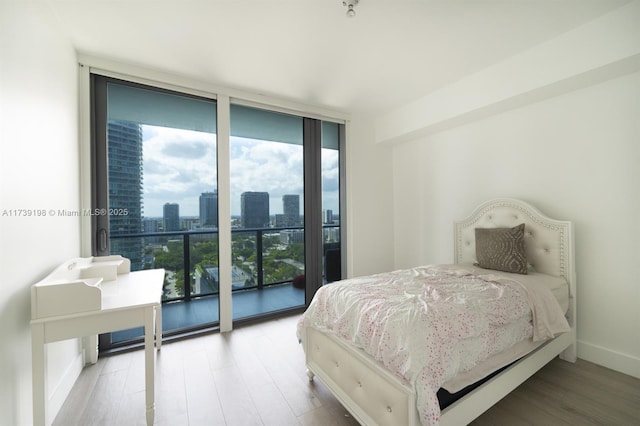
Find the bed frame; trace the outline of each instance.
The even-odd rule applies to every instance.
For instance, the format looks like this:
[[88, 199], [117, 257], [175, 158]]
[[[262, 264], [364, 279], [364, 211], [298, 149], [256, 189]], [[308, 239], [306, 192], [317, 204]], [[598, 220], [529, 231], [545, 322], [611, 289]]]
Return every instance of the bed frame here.
[[[517, 387], [556, 356], [571, 362], [576, 361], [576, 288], [574, 256], [573, 224], [568, 221], [555, 220], [547, 217], [530, 205], [520, 200], [502, 198], [488, 201], [477, 207], [469, 217], [454, 223], [454, 245], [455, 263], [475, 263], [475, 228], [512, 227], [525, 222], [525, 244], [528, 261], [536, 271], [565, 278], [569, 284], [569, 307], [566, 315], [572, 330], [547, 342], [497, 375], [446, 408], [441, 413], [440, 424], [444, 426], [468, 424]], [[418, 426], [420, 422], [417, 411], [414, 390], [391, 374], [379, 363], [362, 351], [316, 329], [307, 328], [303, 341], [309, 380], [317, 376], [354, 417], [363, 425], [401, 425]]]

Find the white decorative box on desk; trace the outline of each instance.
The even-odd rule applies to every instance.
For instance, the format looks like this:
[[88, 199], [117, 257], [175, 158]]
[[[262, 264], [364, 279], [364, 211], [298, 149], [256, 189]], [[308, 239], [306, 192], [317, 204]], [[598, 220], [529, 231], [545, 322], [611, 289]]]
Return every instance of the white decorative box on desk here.
[[32, 314], [33, 319], [93, 311], [102, 309], [102, 295], [101, 282], [117, 280], [118, 275], [130, 273], [130, 260], [118, 255], [111, 256], [81, 258], [73, 259], [65, 262], [44, 279], [32, 286], [31, 292]]
[[72, 259], [59, 266], [45, 278], [31, 287], [32, 318], [31, 323], [32, 340], [33, 396], [33, 424], [38, 426], [51, 424], [53, 419], [47, 408], [46, 343], [106, 333], [136, 327], [144, 327], [146, 423], [153, 425], [155, 404], [154, 399], [155, 349], [160, 349], [162, 336], [161, 313], [161, 301], [164, 279], [164, 269], [156, 269], [130, 272], [130, 260], [116, 255]]

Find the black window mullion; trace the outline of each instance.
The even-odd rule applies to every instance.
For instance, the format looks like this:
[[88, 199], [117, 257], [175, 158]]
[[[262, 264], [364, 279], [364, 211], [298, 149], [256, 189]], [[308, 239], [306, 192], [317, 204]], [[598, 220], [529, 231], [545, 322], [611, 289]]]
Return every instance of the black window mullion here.
[[346, 180], [346, 128], [344, 124], [339, 124], [339, 201], [340, 223], [340, 249], [341, 257], [341, 278], [347, 277], [347, 232], [346, 234], [347, 224]]
[[[92, 178], [92, 211], [108, 211], [108, 178], [107, 159], [108, 155], [107, 146], [107, 86], [105, 77], [92, 74], [91, 85], [92, 107], [91, 122], [94, 143], [91, 144], [91, 158], [93, 165], [91, 174]], [[110, 254], [109, 239], [109, 215], [105, 214], [92, 215], [92, 256], [102, 256]]]
[[309, 118], [305, 118], [303, 122], [304, 152], [304, 195], [305, 261], [305, 276], [306, 284], [305, 305], [309, 305], [315, 293], [323, 285], [322, 274], [322, 208], [321, 143], [321, 121]]

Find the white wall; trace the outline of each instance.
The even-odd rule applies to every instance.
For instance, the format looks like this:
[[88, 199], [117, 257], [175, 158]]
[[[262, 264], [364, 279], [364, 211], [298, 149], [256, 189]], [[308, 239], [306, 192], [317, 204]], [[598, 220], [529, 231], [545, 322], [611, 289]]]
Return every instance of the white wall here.
[[515, 197], [530, 202], [551, 217], [572, 220], [575, 224], [578, 289], [578, 356], [640, 378], [640, 290], [635, 269], [640, 262], [638, 212], [640, 208], [640, 123], [640, 73], [634, 73], [442, 132], [395, 146], [393, 153], [395, 208], [395, 267], [404, 267], [427, 263], [449, 263], [453, 261], [452, 220], [465, 217], [481, 202], [494, 197]]
[[347, 125], [347, 204], [346, 209], [348, 217], [347, 228], [348, 236], [347, 241], [348, 263], [347, 272], [349, 277], [366, 275], [391, 270], [393, 266], [393, 215], [392, 192], [393, 175], [389, 163], [391, 157], [392, 147], [387, 145], [374, 145], [373, 140], [373, 120], [368, 116], [355, 115]]
[[[50, 209], [78, 209], [77, 71], [74, 51], [69, 41], [62, 37], [47, 6], [42, 2], [31, 2], [4, 0], [0, 2], [0, 267], [1, 274], [0, 309], [0, 425], [29, 425], [32, 421], [30, 313], [30, 286], [64, 260], [79, 255], [79, 223], [77, 218], [64, 218], [49, 214]], [[49, 392], [54, 410], [60, 404], [80, 367], [78, 342], [73, 340], [49, 345], [48, 372]], [[16, 209], [43, 209], [47, 212], [45, 217], [15, 217]]]
[[571, 220], [575, 223], [578, 290], [578, 356], [640, 378], [640, 289], [634, 268], [640, 263], [640, 224], [637, 219], [640, 206], [640, 119], [640, 2], [636, 1], [573, 30], [396, 110], [375, 119], [376, 143], [393, 146], [394, 236], [394, 260], [397, 268], [429, 263], [449, 263], [453, 261], [452, 221], [466, 217], [480, 203], [494, 197], [515, 197], [530, 202], [551, 217]]
[[640, 1], [636, 0], [585, 24], [462, 79], [377, 118], [375, 124], [375, 141], [406, 141], [447, 129], [484, 117], [594, 84], [604, 80], [640, 69]]

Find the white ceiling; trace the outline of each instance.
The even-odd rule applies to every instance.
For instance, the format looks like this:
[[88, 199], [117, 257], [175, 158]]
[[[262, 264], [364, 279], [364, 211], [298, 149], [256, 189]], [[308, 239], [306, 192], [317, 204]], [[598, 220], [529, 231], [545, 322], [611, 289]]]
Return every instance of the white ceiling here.
[[443, 86], [559, 35], [629, 2], [620, 0], [359, 0], [356, 18], [347, 18], [341, 0], [46, 0], [78, 51], [85, 54], [152, 68], [222, 86], [275, 96], [348, 112], [379, 113], [403, 105]]

